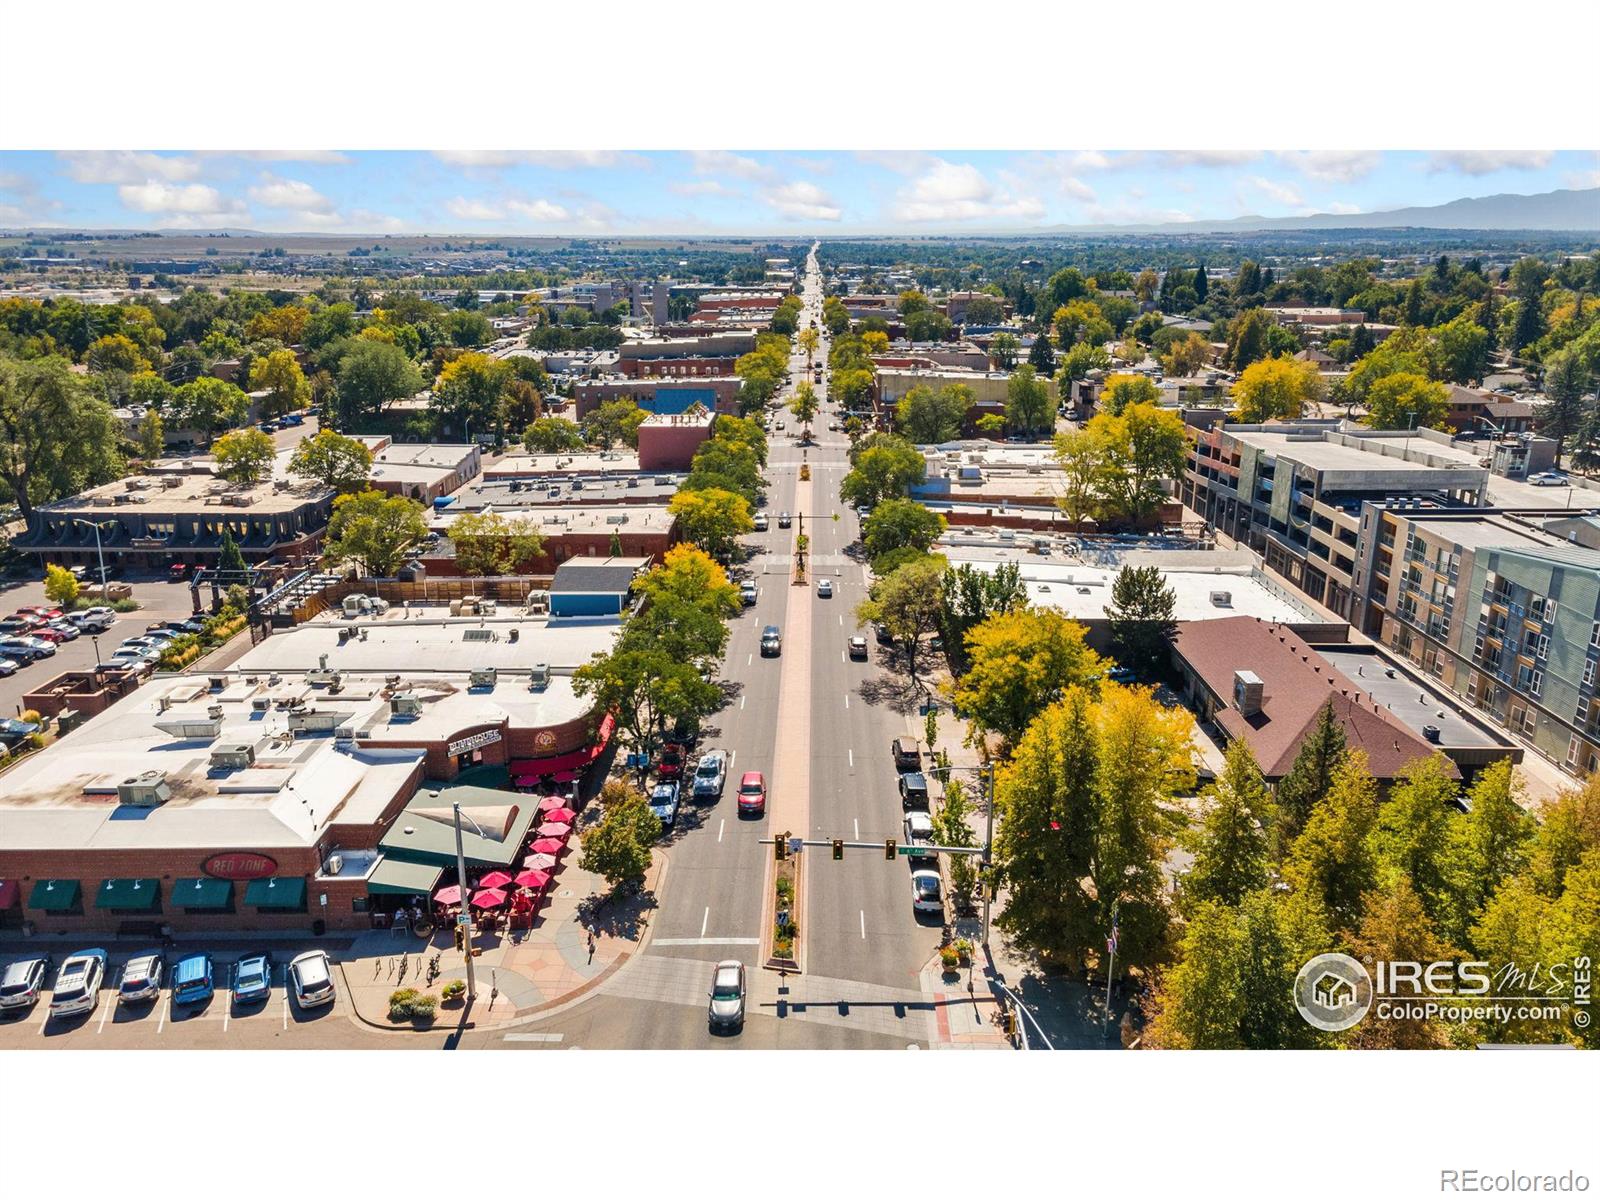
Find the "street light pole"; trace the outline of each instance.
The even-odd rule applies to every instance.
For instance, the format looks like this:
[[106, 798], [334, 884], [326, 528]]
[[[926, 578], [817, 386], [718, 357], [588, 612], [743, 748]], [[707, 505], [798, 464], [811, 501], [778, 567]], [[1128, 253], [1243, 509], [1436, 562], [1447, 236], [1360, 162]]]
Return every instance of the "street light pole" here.
[[474, 968], [472, 957], [472, 929], [463, 846], [460, 803], [453, 803], [454, 826], [458, 877], [458, 887], [461, 897], [461, 923], [464, 930], [464, 943], [467, 1002], [471, 1002], [476, 997]]
[[983, 904], [982, 941], [986, 951], [989, 945], [991, 903], [993, 892], [992, 856], [993, 852], [995, 789], [995, 768], [992, 761], [985, 764], [986, 816], [985, 850], [982, 862], [983, 870]]
[[100, 533], [101, 522], [96, 522], [81, 518], [72, 518], [73, 523], [79, 525], [88, 525], [94, 530], [96, 545], [101, 599], [104, 600], [106, 593], [106, 574], [104, 566], [102, 543]]

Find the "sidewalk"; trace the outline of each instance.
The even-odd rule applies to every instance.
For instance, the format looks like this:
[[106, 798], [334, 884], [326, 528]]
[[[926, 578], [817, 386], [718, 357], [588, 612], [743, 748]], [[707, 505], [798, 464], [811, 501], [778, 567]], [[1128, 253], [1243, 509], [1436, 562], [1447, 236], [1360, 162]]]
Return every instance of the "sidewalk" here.
[[[649, 919], [667, 864], [666, 854], [657, 849], [641, 893], [594, 911], [594, 902], [608, 890], [604, 879], [578, 868], [576, 846], [558, 868], [549, 899], [540, 907], [531, 930], [475, 935], [474, 944], [482, 952], [473, 960], [477, 995], [471, 1014], [471, 1026], [478, 1029], [511, 1025], [586, 993], [644, 946], [648, 939]], [[402, 1033], [413, 1031], [413, 1026], [388, 1020], [388, 998], [397, 988], [412, 987], [437, 997], [443, 984], [466, 976], [464, 958], [454, 949], [452, 932], [445, 928], [426, 941], [388, 930], [361, 934], [338, 960], [346, 996], [362, 1024]], [[461, 1009], [441, 1007], [429, 1032], [449, 1027]], [[427, 963], [437, 953], [440, 973], [430, 986], [426, 981]], [[591, 956], [584, 919], [591, 911], [590, 926], [595, 930], [595, 947]]]

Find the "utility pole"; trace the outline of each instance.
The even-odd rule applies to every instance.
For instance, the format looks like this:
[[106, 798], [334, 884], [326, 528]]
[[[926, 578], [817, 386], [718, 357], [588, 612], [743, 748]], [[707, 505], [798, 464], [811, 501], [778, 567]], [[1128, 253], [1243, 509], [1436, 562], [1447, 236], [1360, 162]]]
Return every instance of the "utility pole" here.
[[986, 826], [984, 855], [982, 861], [983, 895], [982, 941], [986, 950], [989, 946], [991, 900], [993, 892], [992, 857], [993, 851], [995, 789], [995, 768], [992, 761], [985, 764]]
[[461, 923], [464, 930], [463, 950], [465, 955], [466, 991], [468, 1004], [476, 998], [475, 979], [472, 957], [472, 927], [463, 846], [460, 803], [456, 802], [453, 806], [454, 827], [459, 890], [461, 897]]

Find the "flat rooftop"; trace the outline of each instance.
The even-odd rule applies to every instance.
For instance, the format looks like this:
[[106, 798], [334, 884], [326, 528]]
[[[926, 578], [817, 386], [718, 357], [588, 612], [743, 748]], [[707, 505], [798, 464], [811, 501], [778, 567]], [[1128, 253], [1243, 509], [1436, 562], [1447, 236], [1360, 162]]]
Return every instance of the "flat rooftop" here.
[[[514, 520], [532, 526], [544, 536], [578, 533], [640, 532], [665, 534], [671, 531], [677, 519], [664, 504], [617, 504], [588, 507], [553, 504], [517, 504], [515, 498], [505, 503], [494, 502], [495, 511], [506, 513]], [[453, 507], [432, 511], [428, 518], [429, 528], [447, 535], [455, 520], [469, 510]]]
[[39, 507], [40, 513], [102, 518], [116, 517], [131, 513], [197, 513], [213, 510], [218, 517], [291, 512], [332, 495], [330, 490], [318, 484], [285, 479], [264, 481], [252, 486], [232, 485], [207, 473], [130, 476]]
[[[331, 731], [291, 733], [290, 702], [328, 714], [339, 723], [364, 720], [388, 705], [357, 689], [332, 698], [300, 677], [286, 677], [273, 684], [227, 676], [224, 687], [213, 692], [204, 676], [161, 676], [0, 777], [0, 849], [107, 849], [248, 846], [266, 849], [314, 844], [329, 824], [375, 823], [409, 780], [421, 755], [420, 750], [358, 748], [337, 744]], [[154, 770], [171, 790], [166, 802], [147, 808], [119, 801], [118, 784]], [[248, 746], [255, 757], [249, 767], [219, 769], [210, 763], [213, 749]], [[266, 698], [267, 711], [257, 711], [252, 700]]]
[[541, 454], [514, 453], [506, 455], [484, 471], [483, 480], [490, 481], [518, 476], [567, 475], [576, 473], [595, 474], [640, 471], [637, 451], [609, 451], [604, 452]]
[[[1292, 625], [1321, 624], [1326, 622], [1260, 573], [1248, 551], [1175, 551], [1143, 550], [1123, 554], [1087, 555], [1068, 562], [1059, 550], [1047, 558], [1028, 552], [1028, 531], [1017, 532], [1017, 547], [954, 545], [942, 541], [934, 548], [948, 557], [952, 565], [967, 563], [991, 573], [1006, 563], [1018, 565], [1031, 604], [1052, 607], [1078, 620], [1103, 620], [1115, 577], [1123, 565], [1157, 565], [1177, 598], [1175, 617], [1179, 622], [1245, 616]], [[1212, 593], [1228, 592], [1226, 604], [1213, 602]]]
[[1314, 645], [1312, 649], [1356, 687], [1362, 689], [1416, 734], [1423, 736], [1424, 727], [1433, 726], [1439, 731], [1438, 740], [1440, 746], [1494, 748], [1512, 744], [1464, 717], [1454, 703], [1426, 684], [1371, 651], [1343, 646]]
[[[1385, 476], [1384, 480], [1372, 479], [1374, 489], [1389, 486], [1388, 481], [1400, 476], [1408, 481], [1407, 485], [1448, 489], [1469, 475], [1487, 476], [1487, 470], [1477, 465], [1476, 458], [1462, 462], [1459, 455], [1445, 456], [1440, 465], [1430, 465], [1373, 449], [1369, 450], [1316, 437], [1257, 429], [1244, 429], [1224, 425], [1221, 432], [1276, 458], [1286, 458], [1322, 473]], [[1413, 447], [1419, 455], [1425, 450], [1430, 454], [1438, 448], [1431, 443], [1415, 438]]]
[[457, 490], [439, 511], [480, 510], [491, 507], [499, 511], [545, 507], [586, 508], [601, 504], [617, 507], [663, 505], [675, 495], [684, 477], [682, 471], [600, 475], [562, 475], [482, 479]]
[[[266, 638], [237, 661], [236, 670], [253, 673], [325, 670], [381, 673], [458, 672], [483, 667], [525, 672], [542, 663], [554, 672], [569, 673], [597, 653], [609, 652], [621, 630], [618, 618], [556, 618], [513, 616], [450, 618], [445, 606], [391, 607], [386, 614], [351, 620], [328, 611], [312, 621]], [[340, 644], [343, 629], [357, 632]]]
[[1506, 547], [1524, 549], [1546, 549], [1560, 542], [1553, 538], [1539, 538], [1526, 531], [1520, 531], [1504, 523], [1485, 518], [1477, 520], [1426, 520], [1414, 522], [1414, 527], [1438, 540], [1454, 542], [1470, 549], [1477, 549]]

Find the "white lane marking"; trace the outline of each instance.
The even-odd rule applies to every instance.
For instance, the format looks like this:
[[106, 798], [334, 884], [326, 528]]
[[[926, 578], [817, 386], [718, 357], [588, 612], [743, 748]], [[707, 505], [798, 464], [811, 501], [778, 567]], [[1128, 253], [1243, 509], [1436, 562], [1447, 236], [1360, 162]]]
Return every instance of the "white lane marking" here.
[[703, 937], [699, 938], [654, 938], [651, 944], [655, 946], [699, 946], [728, 945], [733, 946], [760, 945], [760, 939], [756, 937], [739, 938], [735, 937]]
[[847, 652], [842, 650], [841, 653], [841, 661], [847, 663]]
[[864, 916], [864, 910], [860, 910], [860, 934], [862, 939], [864, 940], [866, 936]]
[[737, 755], [737, 751], [735, 750], [730, 752], [727, 774], [731, 775]]
[[709, 916], [709, 905], [704, 910], [700, 935], [703, 939], [705, 935], [708, 924]]
[[859, 819], [853, 819], [854, 833], [854, 840], [860, 841], [859, 824]]
[[849, 694], [847, 691], [844, 696], [844, 706], [847, 710], [849, 707]]
[[719, 845], [722, 840], [725, 827], [725, 819], [719, 821], [719, 828], [717, 838]]
[[740, 704], [739, 706], [742, 711], [745, 707], [747, 696], [741, 694]]
[[224, 988], [219, 994], [225, 998], [226, 1002], [224, 1009], [224, 1016], [223, 1029], [226, 1034], [231, 1016], [232, 998], [231, 994]]
[[115, 1006], [114, 1003], [109, 1003], [105, 1006], [105, 1010], [103, 1013], [97, 1029], [97, 1033], [103, 1032], [104, 1027], [111, 1012]]
[[43, 1010], [43, 1016], [39, 1026], [39, 1031], [43, 1034], [48, 1025], [51, 1015], [50, 1003], [40, 1000]]
[[167, 1020], [170, 1016], [172, 1004], [171, 993], [169, 992], [162, 1010], [161, 1016], [158, 1021], [158, 1034], [161, 1033]]
[[289, 1000], [286, 993], [283, 999], [282, 1023], [284, 1031], [287, 1029], [289, 1014]]
[[753, 661], [753, 653], [751, 654], [747, 654], [747, 666], [752, 665]]
[[847, 753], [850, 767], [853, 769], [853, 748], [847, 748]]
[[842, 614], [839, 614], [838, 621], [839, 625], [842, 627], [843, 622], [842, 619]]
[[558, 1033], [511, 1033], [503, 1036], [503, 1040], [510, 1042], [550, 1043], [560, 1043], [565, 1035]]

